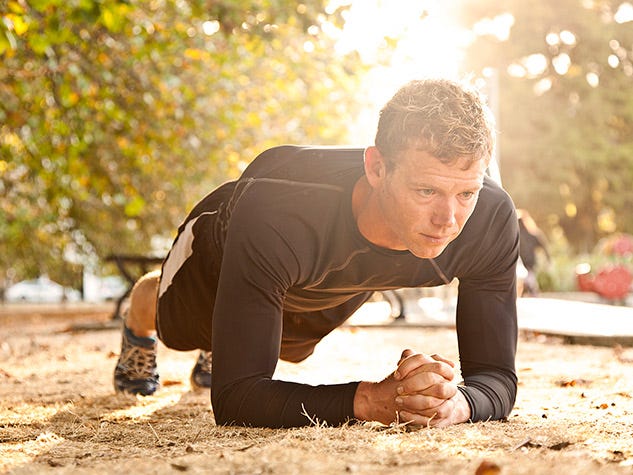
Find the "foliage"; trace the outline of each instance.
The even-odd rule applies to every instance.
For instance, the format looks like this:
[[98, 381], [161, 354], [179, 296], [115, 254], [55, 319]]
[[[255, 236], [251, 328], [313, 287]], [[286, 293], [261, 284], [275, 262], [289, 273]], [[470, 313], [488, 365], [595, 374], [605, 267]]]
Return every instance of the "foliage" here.
[[326, 15], [321, 1], [253, 0], [247, 2], [178, 0], [11, 0], [0, 2], [0, 280], [10, 268], [17, 278], [45, 273], [67, 285], [72, 264], [93, 256], [100, 258], [112, 253], [151, 253], [153, 237], [160, 236], [169, 240], [185, 212], [213, 186], [236, 175], [243, 166], [266, 147], [282, 142], [336, 143], [345, 139], [342, 124], [350, 114], [355, 58], [332, 56], [332, 41], [322, 30], [341, 24], [340, 12]]
[[578, 284], [577, 274], [589, 274], [594, 277], [601, 272], [615, 266], [622, 266], [633, 273], [633, 236], [617, 233], [602, 239], [588, 252], [577, 254], [573, 250], [563, 234], [561, 228], [552, 231], [548, 244], [548, 251], [550, 258], [546, 259], [543, 254], [537, 255], [537, 277], [540, 289], [545, 292], [568, 292], [582, 290]]
[[573, 252], [569, 243], [559, 228], [551, 233], [548, 243], [548, 249], [549, 259], [546, 259], [542, 253], [537, 254], [537, 280], [539, 285], [539, 289], [544, 292], [568, 292], [577, 291], [576, 277], [576, 267], [588, 258], [585, 256], [580, 256]]
[[469, 48], [467, 69], [483, 72], [489, 67], [498, 72], [499, 92], [499, 117], [501, 171], [505, 185], [519, 207], [528, 209], [539, 223], [550, 233], [561, 226], [574, 252], [588, 252], [601, 237], [616, 231], [633, 232], [633, 215], [624, 211], [633, 207], [633, 96], [629, 93], [633, 82], [633, 31], [630, 22], [621, 22], [620, 2], [600, 0], [587, 1], [573, 0], [525, 2], [518, 0], [465, 2], [461, 11], [463, 24], [485, 26], [481, 20], [487, 17], [487, 24], [500, 23], [511, 18], [512, 25], [507, 39], [489, 34], [480, 34]]

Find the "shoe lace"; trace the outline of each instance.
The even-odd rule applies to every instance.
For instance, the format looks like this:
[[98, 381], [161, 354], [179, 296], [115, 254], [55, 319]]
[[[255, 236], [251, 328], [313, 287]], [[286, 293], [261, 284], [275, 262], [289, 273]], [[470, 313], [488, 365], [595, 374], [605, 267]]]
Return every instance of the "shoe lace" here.
[[156, 351], [152, 348], [146, 348], [139, 346], [130, 345], [125, 351], [121, 361], [125, 361], [126, 375], [132, 379], [143, 379], [150, 378], [155, 376], [154, 371], [156, 367]]
[[198, 359], [198, 363], [200, 367], [200, 369], [204, 372], [210, 373], [212, 368], [212, 352], [208, 351], [200, 351], [200, 354]]

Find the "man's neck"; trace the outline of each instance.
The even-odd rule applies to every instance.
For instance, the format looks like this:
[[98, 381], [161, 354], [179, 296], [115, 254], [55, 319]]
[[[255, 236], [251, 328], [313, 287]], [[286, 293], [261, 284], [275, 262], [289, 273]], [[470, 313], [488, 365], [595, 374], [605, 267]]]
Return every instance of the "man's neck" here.
[[367, 206], [367, 202], [371, 193], [371, 187], [368, 182], [365, 175], [362, 175], [356, 182], [353, 189], [352, 194], [352, 211], [355, 219], [358, 225], [359, 217], [363, 213]]
[[389, 239], [385, 233], [384, 220], [375, 196], [375, 192], [369, 183], [365, 175], [363, 175], [357, 180], [352, 193], [352, 211], [358, 228], [363, 237], [375, 245], [389, 249], [401, 250], [389, 245]]

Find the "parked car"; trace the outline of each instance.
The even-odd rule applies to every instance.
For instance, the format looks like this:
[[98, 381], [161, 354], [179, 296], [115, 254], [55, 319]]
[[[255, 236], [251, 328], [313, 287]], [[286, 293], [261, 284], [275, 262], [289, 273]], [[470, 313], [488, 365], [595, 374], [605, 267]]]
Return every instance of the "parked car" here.
[[8, 302], [25, 302], [48, 303], [57, 303], [65, 301], [77, 301], [81, 299], [81, 295], [77, 290], [69, 288], [65, 288], [61, 285], [51, 280], [47, 276], [42, 276], [36, 279], [22, 281], [13, 285], [6, 289], [5, 294], [5, 300]]
[[110, 301], [115, 301], [124, 295], [128, 288], [128, 285], [124, 279], [118, 276], [106, 276], [101, 279], [99, 291], [99, 295], [103, 300]]

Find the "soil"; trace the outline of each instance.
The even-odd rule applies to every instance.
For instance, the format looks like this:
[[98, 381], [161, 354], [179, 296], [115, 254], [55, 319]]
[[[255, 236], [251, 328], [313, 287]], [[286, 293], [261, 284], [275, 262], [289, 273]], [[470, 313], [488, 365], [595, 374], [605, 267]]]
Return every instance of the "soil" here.
[[[560, 340], [537, 335], [521, 335], [517, 361], [519, 392], [515, 408], [507, 420], [463, 424], [443, 429], [413, 428], [402, 425], [361, 424], [329, 428], [317, 422], [306, 428], [283, 430], [215, 426], [208, 391], [192, 391], [188, 379], [197, 354], [173, 351], [161, 346], [158, 355], [163, 387], [151, 398], [115, 396], [111, 380], [119, 349], [120, 331], [110, 320], [109, 312], [5, 313], [0, 312], [0, 473], [30, 474], [34, 473], [75, 474], [118, 473], [287, 473], [458, 474], [633, 473], [633, 348], [569, 345]], [[401, 350], [408, 347], [457, 359], [455, 332], [449, 328], [415, 328], [404, 326], [359, 327], [346, 326], [334, 332], [319, 344], [314, 355], [299, 365], [280, 362], [276, 377], [311, 383], [332, 383], [363, 379], [377, 381], [393, 370]]]

